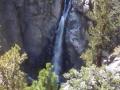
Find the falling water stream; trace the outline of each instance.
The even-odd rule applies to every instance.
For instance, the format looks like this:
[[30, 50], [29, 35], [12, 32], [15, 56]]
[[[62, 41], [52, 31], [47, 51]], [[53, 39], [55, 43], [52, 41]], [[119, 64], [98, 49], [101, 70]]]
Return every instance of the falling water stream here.
[[62, 63], [62, 48], [63, 36], [65, 25], [66, 19], [69, 11], [71, 7], [71, 1], [73, 0], [64, 0], [64, 8], [63, 13], [59, 22], [58, 25], [56, 36], [55, 44], [54, 49], [54, 55], [52, 59], [53, 64], [54, 68], [53, 70], [58, 76], [58, 83], [59, 81], [59, 76], [61, 71]]

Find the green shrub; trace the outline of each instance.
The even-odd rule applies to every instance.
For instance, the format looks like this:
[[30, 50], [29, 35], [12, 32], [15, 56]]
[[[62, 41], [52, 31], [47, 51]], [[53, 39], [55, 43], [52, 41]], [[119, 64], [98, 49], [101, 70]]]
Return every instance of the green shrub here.
[[[82, 67], [80, 71], [76, 71], [75, 69], [71, 69], [69, 73], [64, 74], [64, 76], [68, 79], [70, 79], [67, 82], [69, 87], [66, 90], [119, 90], [120, 86], [119, 88], [120, 82], [120, 78], [115, 78], [113, 74], [109, 72], [106, 71], [105, 67], [103, 67], [99, 68], [94, 65], [90, 66], [89, 68], [87, 67]], [[64, 84], [60, 90], [65, 90], [64, 88], [65, 88]]]
[[25, 90], [57, 90], [58, 86], [56, 82], [57, 78], [58, 77], [54, 74], [56, 73], [51, 72], [52, 67], [50, 63], [47, 63], [46, 65], [46, 69], [43, 69], [39, 72], [38, 81], [34, 81], [32, 85], [31, 86], [26, 88]]
[[20, 54], [20, 47], [17, 45], [16, 45], [9, 50], [9, 51], [4, 54], [5, 55], [0, 56], [0, 90], [24, 90], [24, 89], [26, 86], [26, 82], [25, 77], [24, 79], [25, 74], [19, 70], [21, 62], [26, 59], [27, 59], [27, 54], [25, 53], [21, 55]]
[[[64, 84], [63, 84], [61, 89], [59, 90], [119, 90], [120, 88], [120, 79], [117, 74], [117, 73], [119, 74], [118, 70], [114, 70], [114, 72], [112, 72], [106, 69], [108, 68], [104, 66], [100, 67], [97, 67], [97, 66], [93, 64], [94, 65], [92, 65], [88, 67], [82, 67], [80, 71], [74, 70], [76, 69], [72, 69], [68, 72], [70, 73], [65, 73], [64, 76], [67, 80], [67, 86]], [[119, 57], [120, 53], [120, 46], [119, 46], [115, 48], [113, 53], [111, 54], [114, 55], [115, 57]]]

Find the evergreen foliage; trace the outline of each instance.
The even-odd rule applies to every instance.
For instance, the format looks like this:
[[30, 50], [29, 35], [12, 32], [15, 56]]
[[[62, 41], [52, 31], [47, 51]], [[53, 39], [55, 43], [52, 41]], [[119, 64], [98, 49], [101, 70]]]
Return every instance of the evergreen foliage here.
[[4, 54], [5, 55], [0, 56], [0, 90], [24, 90], [24, 89], [26, 86], [26, 81], [24, 75], [25, 77], [25, 74], [19, 70], [21, 62], [26, 59], [27, 59], [27, 54], [25, 53], [21, 55], [20, 54], [20, 47], [17, 45], [16, 45], [9, 50], [9, 51]]
[[32, 85], [31, 86], [26, 88], [25, 90], [57, 90], [58, 86], [56, 82], [57, 80], [57, 75], [56, 77], [55, 73], [51, 72], [52, 67], [53, 66], [49, 63], [46, 64], [46, 69], [43, 69], [39, 72], [38, 81], [34, 81]]
[[69, 73], [64, 74], [65, 78], [70, 79], [67, 82], [68, 87], [65, 89], [65, 88], [64, 84], [60, 90], [61, 90], [119, 90], [120, 86], [119, 88], [120, 82], [120, 78], [115, 78], [113, 74], [107, 71], [106, 71], [105, 67], [100, 67], [102, 68], [97, 67], [94, 65], [90, 66], [89, 68], [87, 67], [82, 67], [80, 71], [81, 72], [76, 71], [75, 69], [71, 69]]
[[101, 59], [102, 49], [106, 48], [107, 43], [112, 45], [110, 39], [111, 37], [115, 35], [115, 34], [114, 30], [118, 27], [116, 26], [120, 26], [120, 4], [119, 0], [94, 0], [94, 7], [92, 11], [88, 12], [88, 16], [93, 20], [94, 20], [94, 25], [92, 26], [90, 26], [89, 31], [88, 29], [87, 34], [90, 39], [89, 44], [88, 42], [88, 47], [85, 53], [81, 55], [81, 58], [86, 61], [86, 65], [89, 66], [91, 66], [93, 63], [97, 65], [97, 66], [101, 66]]
[[20, 54], [20, 47], [17, 45], [16, 45], [9, 50], [9, 51], [4, 54], [5, 55], [0, 56], [0, 90], [57, 90], [58, 86], [56, 82], [57, 78], [57, 77], [52, 71], [51, 73], [52, 65], [49, 63], [46, 64], [46, 69], [43, 69], [39, 72], [38, 81], [34, 81], [32, 85], [29, 88], [26, 83], [25, 74], [19, 70], [20, 66], [20, 64], [21, 64], [23, 60], [27, 59], [27, 54], [25, 53], [21, 55]]

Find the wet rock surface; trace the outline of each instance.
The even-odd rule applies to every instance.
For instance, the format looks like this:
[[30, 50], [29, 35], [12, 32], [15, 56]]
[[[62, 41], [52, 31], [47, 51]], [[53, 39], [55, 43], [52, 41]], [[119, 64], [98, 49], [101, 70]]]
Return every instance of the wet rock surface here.
[[73, 67], [76, 69], [78, 69], [85, 64], [84, 63], [79, 57], [80, 57], [80, 53], [81, 54], [85, 51], [87, 44], [88, 39], [87, 38], [85, 33], [87, 28], [88, 28], [88, 22], [87, 24], [88, 18], [86, 18], [86, 13], [89, 9], [89, 2], [90, 4], [89, 0], [73, 0], [73, 7], [72, 7], [70, 12], [69, 13], [66, 25], [66, 32], [65, 36], [66, 38], [65, 42], [67, 45], [67, 51], [69, 52], [70, 60], [73, 64]]

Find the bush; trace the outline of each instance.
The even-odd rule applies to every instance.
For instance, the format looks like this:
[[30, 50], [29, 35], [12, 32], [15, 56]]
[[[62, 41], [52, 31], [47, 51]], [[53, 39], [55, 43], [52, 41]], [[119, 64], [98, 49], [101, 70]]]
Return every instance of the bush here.
[[16, 45], [9, 50], [9, 51], [4, 54], [5, 55], [0, 56], [0, 90], [24, 90], [25, 86], [26, 88], [25, 77], [24, 79], [25, 74], [19, 70], [21, 62], [26, 59], [27, 59], [27, 54], [25, 53], [21, 55], [20, 54], [20, 47], [17, 45]]
[[46, 65], [46, 69], [43, 69], [39, 72], [38, 81], [34, 81], [32, 85], [31, 86], [26, 88], [25, 90], [57, 90], [58, 86], [56, 82], [57, 80], [57, 75], [56, 77], [55, 73], [51, 72], [52, 67], [50, 63], [47, 63]]
[[67, 89], [63, 89], [65, 88], [64, 84], [61, 89], [62, 90], [119, 90], [120, 86], [119, 88], [120, 82], [120, 78], [115, 78], [113, 74], [109, 72], [106, 71], [105, 67], [99, 68], [94, 65], [90, 66], [89, 68], [87, 67], [82, 67], [80, 71], [81, 72], [74, 70], [76, 69], [71, 69], [69, 73], [64, 74], [65, 78], [70, 79], [67, 82], [69, 87]]

